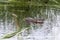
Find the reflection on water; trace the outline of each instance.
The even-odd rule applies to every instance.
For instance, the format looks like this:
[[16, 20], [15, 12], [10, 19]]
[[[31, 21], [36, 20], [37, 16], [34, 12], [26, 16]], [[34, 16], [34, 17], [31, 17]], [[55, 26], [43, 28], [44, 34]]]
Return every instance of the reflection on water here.
[[5, 20], [4, 22], [1, 18], [0, 23], [0, 37], [1, 35], [2, 34], [9, 33], [9, 31], [15, 31], [16, 30], [13, 25], [13, 19], [12, 21], [10, 20], [11, 21]]
[[[30, 15], [27, 14], [23, 14], [23, 13], [17, 14], [19, 16], [17, 18], [12, 16], [12, 14], [8, 14], [8, 12], [4, 12], [4, 13], [0, 14], [0, 38], [3, 35], [7, 33], [13, 32], [16, 31], [16, 27], [20, 27], [20, 29], [24, 28], [23, 30], [24, 30], [17, 34], [18, 35], [11, 38], [11, 39], [7, 39], [7, 40], [12, 40], [13, 39], [15, 40], [16, 39], [16, 40], [60, 40], [59, 36], [60, 37], [60, 33], [59, 30], [60, 30], [60, 25], [59, 24], [60, 24], [60, 12], [59, 12], [60, 10], [59, 9], [52, 9], [51, 7], [50, 9], [47, 8], [47, 9], [44, 9], [43, 11], [41, 10], [37, 7], [37, 8], [33, 9], [33, 11], [30, 13]], [[43, 24], [39, 24], [39, 23], [31, 23], [31, 22], [26, 22], [22, 20], [27, 17], [32, 17], [32, 18], [44, 18], [45, 19]], [[25, 29], [25, 27], [29, 27]], [[42, 13], [44, 13], [42, 14]], [[48, 15], [46, 16], [46, 15]], [[37, 10], [36, 10], [37, 9]], [[25, 29], [25, 30], [24, 29]]]
[[[51, 10], [47, 10], [48, 12], [47, 11], [48, 15], [47, 13], [48, 17], [44, 22], [42, 25], [37, 23], [38, 24], [30, 23], [30, 28], [26, 29], [25, 31], [21, 32], [19, 37], [22, 37], [23, 40], [57, 40], [58, 37], [58, 40], [60, 40], [59, 36], [60, 38], [60, 31], [59, 33], [60, 27], [59, 23], [60, 25], [60, 16], [59, 12], [60, 14], [59, 10], [55, 11], [56, 10], [49, 9]], [[55, 13], [56, 12], [56, 15]], [[38, 18], [38, 17], [37, 16], [37, 18]], [[20, 40], [20, 39], [19, 38], [19, 40]]]

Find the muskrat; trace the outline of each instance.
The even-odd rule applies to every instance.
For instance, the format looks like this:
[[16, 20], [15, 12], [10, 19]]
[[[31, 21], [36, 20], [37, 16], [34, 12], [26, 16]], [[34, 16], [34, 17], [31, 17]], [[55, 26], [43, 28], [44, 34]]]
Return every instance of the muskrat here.
[[34, 23], [38, 23], [43, 24], [44, 19], [38, 18], [32, 18], [28, 17], [30, 18], [24, 18], [25, 21]]

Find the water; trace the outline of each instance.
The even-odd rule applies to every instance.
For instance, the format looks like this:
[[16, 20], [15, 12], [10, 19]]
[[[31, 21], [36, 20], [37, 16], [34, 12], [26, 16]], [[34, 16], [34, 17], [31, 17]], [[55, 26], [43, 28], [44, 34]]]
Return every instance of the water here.
[[[1, 39], [3, 35], [4, 36], [6, 34], [11, 33], [16, 31], [16, 27], [15, 29], [14, 24], [13, 17], [10, 18], [8, 17], [12, 15], [8, 14], [8, 12], [6, 10], [7, 6], [6, 8], [6, 5], [4, 5], [4, 10], [6, 11], [2, 12], [0, 11], [1, 12], [0, 15], [0, 40], [3, 40]], [[9, 38], [8, 40], [10, 40]], [[8, 20], [8, 18], [9, 18], [9, 19]], [[5, 40], [5, 39], [4, 38], [4, 40]]]
[[[19, 33], [17, 33], [14, 37], [7, 39], [3, 39], [6, 40], [13, 40], [11, 39], [16, 40], [60, 40], [59, 36], [60, 38], [60, 11], [59, 13], [60, 10], [58, 9], [46, 9], [46, 14], [47, 16], [48, 14], [47, 19], [45, 19], [43, 24], [40, 24], [36, 23], [38, 24], [34, 23], [30, 23], [29, 27], [30, 25], [30, 27], [23, 30]], [[0, 37], [5, 34], [8, 33], [16, 31], [16, 28], [14, 27], [15, 25], [14, 24], [14, 20], [13, 19], [15, 18], [10, 19], [8, 23], [8, 16], [7, 18], [8, 15], [6, 11], [5, 17], [5, 21], [3, 22], [2, 18], [0, 21], [1, 21], [0, 24]], [[37, 12], [37, 16], [32, 17], [34, 18], [40, 18], [40, 16]], [[27, 23], [27, 22], [26, 21], [26, 23]], [[23, 24], [22, 23], [22, 25], [23, 25]]]
[[[47, 12], [48, 18], [43, 22], [45, 23], [41, 24], [30, 23], [30, 28], [27, 29], [22, 32], [21, 32], [19, 37], [22, 37], [22, 40], [60, 40], [59, 36], [60, 38], [60, 24], [59, 26], [60, 22], [60, 16], [59, 12], [60, 14], [59, 10], [56, 11], [56, 15], [55, 12], [55, 10], [49, 9], [51, 10], [46, 10]], [[37, 18], [38, 18], [38, 17], [37, 16]], [[19, 38], [19, 40], [20, 40], [20, 39]]]

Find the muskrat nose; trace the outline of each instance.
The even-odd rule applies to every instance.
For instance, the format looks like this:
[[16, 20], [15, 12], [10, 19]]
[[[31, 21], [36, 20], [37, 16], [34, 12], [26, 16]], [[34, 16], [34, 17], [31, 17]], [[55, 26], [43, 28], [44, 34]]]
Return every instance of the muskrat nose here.
[[38, 18], [24, 18], [25, 21], [29, 22], [38, 23], [43, 24], [44, 19]]

